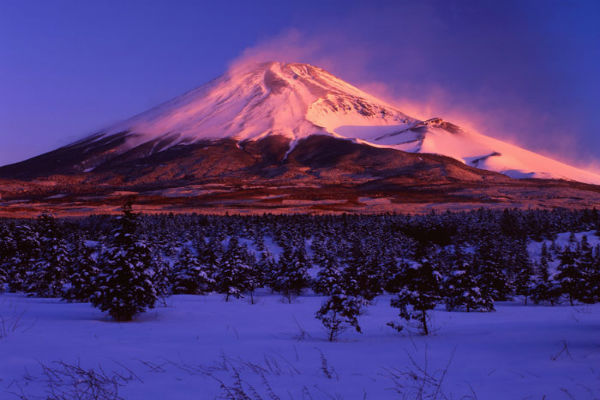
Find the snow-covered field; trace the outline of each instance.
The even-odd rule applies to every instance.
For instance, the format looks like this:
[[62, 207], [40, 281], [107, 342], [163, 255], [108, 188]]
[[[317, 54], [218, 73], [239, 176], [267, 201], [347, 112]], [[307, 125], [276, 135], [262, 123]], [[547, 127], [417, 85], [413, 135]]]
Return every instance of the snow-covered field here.
[[[348, 331], [342, 334], [339, 342], [326, 342], [326, 333], [314, 315], [324, 298], [308, 296], [301, 297], [291, 304], [282, 303], [280, 296], [263, 292], [258, 295], [258, 304], [251, 305], [244, 299], [225, 302], [222, 295], [168, 297], [165, 304], [128, 323], [116, 323], [88, 304], [70, 304], [54, 299], [29, 298], [12, 294], [0, 294], [0, 398], [46, 399], [52, 382], [57, 393], [75, 389], [59, 362], [94, 370], [121, 383], [118, 394], [125, 399], [207, 399], [219, 398], [252, 399], [405, 399], [422, 398], [477, 399], [600, 399], [600, 304], [589, 306], [526, 306], [516, 302], [496, 304], [497, 311], [490, 313], [469, 313], [438, 311], [433, 313], [434, 334], [428, 337], [396, 332], [385, 324], [396, 318], [387, 296], [379, 297], [360, 319], [364, 334]], [[429, 376], [423, 388], [431, 397], [417, 397], [426, 370]], [[247, 397], [234, 389], [240, 385]], [[44, 375], [42, 365], [51, 368], [56, 375], [48, 369]], [[86, 386], [79, 380], [79, 389]]]

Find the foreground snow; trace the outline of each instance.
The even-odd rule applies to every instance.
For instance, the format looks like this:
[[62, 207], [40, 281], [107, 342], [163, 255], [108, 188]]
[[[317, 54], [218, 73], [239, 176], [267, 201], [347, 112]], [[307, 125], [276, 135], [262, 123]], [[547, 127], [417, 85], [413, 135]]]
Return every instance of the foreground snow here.
[[[380, 297], [361, 318], [364, 334], [347, 331], [336, 344], [325, 341], [326, 334], [313, 315], [323, 300], [319, 297], [302, 297], [292, 304], [282, 303], [278, 295], [261, 294], [255, 306], [239, 299], [226, 304], [221, 295], [197, 296], [173, 296], [167, 299], [167, 306], [153, 310], [130, 323], [115, 323], [88, 304], [69, 304], [53, 299], [41, 299], [5, 294], [0, 296], [1, 337], [0, 342], [0, 398], [11, 398], [11, 393], [24, 393], [30, 398], [43, 398], [46, 389], [41, 364], [60, 369], [54, 362], [60, 361], [130, 378], [118, 392], [124, 399], [163, 399], [214, 398], [225, 394], [227, 388], [234, 388], [237, 374], [244, 390], [251, 394], [254, 389], [262, 398], [325, 399], [333, 398], [360, 399], [404, 398], [396, 389], [413, 399], [423, 373], [417, 369], [421, 367], [443, 384], [440, 390], [450, 398], [505, 399], [569, 399], [596, 399], [600, 394], [600, 305], [573, 307], [524, 306], [516, 303], [500, 303], [495, 313], [450, 313], [440, 310], [433, 314], [434, 335], [427, 337], [396, 333], [385, 324], [396, 317], [389, 305], [389, 297]], [[425, 389], [435, 394], [437, 384], [433, 383]], [[269, 389], [278, 397], [269, 397]]]

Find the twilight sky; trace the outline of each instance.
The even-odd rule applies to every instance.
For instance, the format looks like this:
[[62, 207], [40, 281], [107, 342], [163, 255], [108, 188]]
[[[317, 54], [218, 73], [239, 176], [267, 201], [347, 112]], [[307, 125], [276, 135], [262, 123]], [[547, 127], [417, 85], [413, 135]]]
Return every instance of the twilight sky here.
[[0, 0], [0, 164], [10, 163], [54, 149], [189, 90], [223, 73], [234, 62], [266, 59], [314, 63], [352, 83], [401, 106], [406, 113], [421, 118], [439, 116], [573, 164], [600, 169], [600, 13], [599, 0], [406, 1], [258, 1], [112, 0], [94, 1], [64, 0]]

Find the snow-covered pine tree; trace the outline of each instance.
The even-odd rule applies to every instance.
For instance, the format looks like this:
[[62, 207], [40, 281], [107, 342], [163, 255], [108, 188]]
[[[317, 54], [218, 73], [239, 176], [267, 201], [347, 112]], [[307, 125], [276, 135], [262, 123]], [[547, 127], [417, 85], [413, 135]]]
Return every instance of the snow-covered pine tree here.
[[347, 295], [339, 286], [332, 288], [332, 292], [316, 313], [316, 318], [320, 320], [328, 332], [328, 341], [335, 341], [341, 332], [352, 326], [357, 332], [361, 333], [361, 329], [358, 321], [358, 317], [361, 313], [366, 301], [359, 296]]
[[[429, 317], [428, 312], [434, 309], [437, 304], [441, 301], [441, 275], [433, 267], [432, 263], [428, 259], [424, 259], [419, 262], [414, 263], [407, 269], [406, 274], [405, 285], [396, 296], [391, 301], [391, 306], [399, 309], [399, 316], [403, 319], [410, 322], [412, 320], [416, 321], [422, 334], [427, 336], [430, 332]], [[395, 322], [389, 322], [388, 325], [399, 331], [403, 329], [403, 325]]]
[[262, 287], [265, 285], [266, 277], [264, 271], [261, 267], [257, 262], [255, 254], [247, 250], [247, 248], [243, 247], [243, 253], [244, 263], [249, 266], [247, 281], [247, 288], [250, 295], [250, 303], [255, 305], [254, 294], [257, 289]]
[[184, 246], [173, 269], [171, 278], [172, 292], [175, 294], [202, 294], [207, 293], [213, 290], [215, 286], [214, 273], [212, 266], [203, 265], [200, 261], [192, 252], [188, 247]]
[[[343, 270], [339, 264], [337, 254], [330, 252], [323, 251], [320, 257], [320, 262], [321, 268], [313, 285], [315, 292], [329, 296], [316, 313], [316, 318], [320, 320], [328, 332], [328, 341], [335, 341], [341, 332], [352, 326], [359, 334], [361, 330], [358, 322], [358, 318], [367, 302], [360, 294], [361, 289], [355, 276], [351, 277], [351, 273], [356, 274], [356, 270]], [[350, 282], [353, 286], [347, 286]]]
[[52, 214], [48, 213], [43, 213], [37, 217], [35, 229], [39, 233], [40, 237], [50, 239], [58, 236], [58, 227], [55, 219]]
[[325, 295], [331, 295], [335, 290], [343, 285], [343, 272], [334, 254], [323, 254], [323, 258], [321, 261], [321, 267], [313, 284], [313, 290], [317, 293]]
[[467, 312], [476, 311], [494, 311], [494, 305], [490, 293], [484, 292], [480, 289], [479, 275], [475, 272], [472, 260], [472, 257], [459, 251], [455, 256], [453, 262], [453, 266], [444, 280], [444, 297], [447, 311], [464, 310]]
[[581, 241], [578, 247], [576, 264], [578, 269], [583, 275], [581, 285], [581, 289], [578, 295], [578, 300], [584, 303], [593, 304], [599, 300], [598, 294], [598, 283], [600, 264], [599, 260], [594, 256], [594, 248], [589, 243], [587, 236], [583, 236]]
[[199, 259], [201, 259], [203, 254], [208, 246], [208, 245], [204, 236], [202, 232], [200, 231], [195, 231], [191, 232], [191, 236], [192, 234], [191, 245], [192, 247], [195, 251], [195, 253]]
[[597, 245], [595, 249], [594, 254], [593, 262], [590, 269], [588, 273], [587, 280], [586, 291], [594, 303], [600, 302], [600, 245]]
[[155, 276], [156, 261], [145, 241], [139, 238], [137, 231], [137, 215], [132, 212], [131, 204], [127, 203], [123, 208], [123, 215], [119, 216], [118, 225], [112, 235], [111, 246], [103, 253], [101, 261], [101, 270], [97, 279], [96, 290], [90, 298], [93, 305], [103, 311], [108, 312], [116, 321], [130, 321], [135, 315], [154, 307], [159, 295], [154, 282]]
[[207, 244], [203, 238], [195, 243], [198, 258], [201, 263], [210, 267], [216, 270], [219, 263], [224, 254], [224, 250], [221, 242], [218, 236], [211, 236]]
[[257, 261], [256, 268], [259, 272], [262, 278], [263, 285], [269, 287], [273, 290], [273, 281], [277, 271], [278, 267], [277, 262], [274, 257], [272, 253], [266, 248], [261, 254], [260, 259]]
[[383, 265], [386, 258], [382, 251], [367, 248], [367, 253], [369, 254], [366, 260], [366, 264], [360, 270], [359, 280], [361, 288], [360, 296], [369, 301], [373, 300], [377, 296], [383, 293], [383, 288], [385, 284], [383, 272], [384, 272]]
[[482, 239], [476, 248], [474, 256], [474, 266], [478, 275], [477, 278], [482, 295], [487, 298], [489, 297], [496, 301], [501, 301], [506, 300], [510, 290], [504, 269], [503, 260], [502, 247], [499, 239], [488, 237]]
[[533, 283], [533, 288], [531, 294], [531, 298], [534, 303], [537, 304], [544, 302], [548, 302], [552, 305], [557, 303], [561, 293], [559, 284], [551, 277], [549, 264], [552, 260], [552, 256], [545, 243], [542, 246], [540, 261], [536, 266], [536, 274]]
[[311, 249], [313, 253], [313, 257], [312, 260], [313, 264], [318, 266], [323, 267], [325, 261], [327, 256], [326, 240], [322, 232], [316, 232], [313, 237], [311, 244]]
[[34, 264], [33, 269], [27, 276], [27, 293], [41, 297], [61, 297], [63, 294], [63, 289], [66, 283], [67, 277], [67, 273], [71, 268], [72, 262], [67, 244], [64, 239], [54, 238], [46, 238], [44, 242], [44, 248], [40, 257]]
[[286, 244], [283, 249], [283, 252], [278, 261], [278, 267], [272, 283], [273, 289], [279, 292], [291, 303], [293, 296], [299, 295], [303, 290], [309, 286], [310, 278], [308, 273], [309, 267], [304, 248], [293, 248], [290, 244]]
[[6, 270], [5, 271], [5, 266], [4, 264], [0, 264], [0, 293], [4, 292], [4, 291], [6, 288], [5, 287], [8, 281], [8, 274]]
[[171, 264], [161, 253], [161, 249], [153, 245], [152, 241], [148, 240], [148, 238], [142, 238], [140, 235], [140, 241], [148, 248], [150, 255], [150, 260], [152, 279], [152, 283], [159, 298], [164, 302], [164, 297], [171, 292], [171, 288], [169, 279], [172, 271]]
[[406, 271], [409, 267], [409, 263], [405, 260], [398, 262], [393, 258], [391, 257], [385, 261], [383, 268], [384, 268], [384, 289], [389, 293], [397, 293], [401, 290], [404, 285], [404, 281], [406, 276]]
[[9, 280], [9, 272], [12, 268], [11, 260], [12, 260], [16, 253], [16, 242], [13, 236], [13, 233], [7, 224], [0, 223], [0, 291], [3, 291]]
[[546, 243], [547, 242], [543, 242], [541, 249], [540, 256], [540, 261], [544, 260], [546, 262], [545, 263], [549, 264], [553, 260], [553, 256]]
[[12, 230], [7, 224], [0, 223], [0, 264], [8, 260], [15, 255], [17, 248], [16, 240], [15, 240], [13, 232], [14, 226]]
[[257, 227], [257, 228], [253, 230], [253, 235], [254, 243], [258, 252], [262, 252], [266, 249], [263, 232], [262, 229], [261, 229]]
[[514, 251], [514, 255], [512, 269], [514, 272], [514, 280], [513, 285], [515, 293], [524, 297], [524, 303], [527, 304], [527, 301], [532, 292], [534, 284], [533, 281], [533, 267], [528, 253], [526, 241], [524, 240], [519, 240], [515, 246]]
[[578, 254], [570, 246], [566, 246], [560, 256], [560, 263], [557, 269], [556, 279], [558, 282], [560, 287], [561, 293], [567, 295], [570, 305], [574, 305], [575, 300], [579, 298], [581, 292], [585, 286], [585, 274], [578, 268], [577, 264]]
[[71, 269], [67, 276], [68, 287], [63, 296], [66, 300], [71, 301], [87, 302], [95, 291], [96, 278], [99, 273], [98, 258], [99, 249], [88, 243], [81, 237], [76, 244], [76, 259], [71, 265]]
[[6, 290], [6, 286], [8, 281], [8, 273], [6, 267], [8, 266], [4, 263], [0, 261], [0, 293], [4, 292]]
[[44, 213], [37, 218], [36, 223], [36, 230], [39, 235], [39, 239], [40, 247], [38, 257], [34, 262], [31, 269], [26, 274], [26, 290], [29, 294], [41, 297], [58, 297], [62, 296], [67, 274], [71, 267], [72, 262], [70, 250], [63, 232], [59, 229], [54, 217], [50, 214]]
[[345, 262], [346, 266], [343, 272], [344, 284], [345, 290], [349, 295], [358, 296], [370, 301], [383, 291], [383, 272], [377, 255], [373, 253], [370, 257], [366, 254], [368, 251], [360, 240], [356, 239], [352, 243], [350, 252]]
[[575, 246], [577, 244], [577, 240], [574, 232], [571, 231], [569, 235], [568, 242], [569, 242], [569, 246]]
[[562, 250], [555, 240], [552, 240], [551, 244], [549, 248], [549, 252], [550, 252], [552, 256], [559, 256], [562, 251]]
[[22, 224], [15, 227], [15, 232], [16, 250], [11, 258], [7, 261], [8, 269], [7, 268], [9, 289], [11, 292], [22, 291], [27, 290], [28, 275], [32, 273], [33, 267], [36, 262], [40, 258], [41, 252], [40, 238], [38, 232], [33, 229], [29, 224]]
[[246, 258], [243, 253], [243, 249], [239, 244], [237, 237], [233, 236], [229, 239], [228, 245], [219, 263], [219, 267], [216, 272], [216, 284], [218, 292], [226, 294], [226, 302], [232, 296], [236, 298], [242, 297], [243, 293], [249, 289], [248, 284], [248, 280], [250, 276], [250, 266], [246, 264]]

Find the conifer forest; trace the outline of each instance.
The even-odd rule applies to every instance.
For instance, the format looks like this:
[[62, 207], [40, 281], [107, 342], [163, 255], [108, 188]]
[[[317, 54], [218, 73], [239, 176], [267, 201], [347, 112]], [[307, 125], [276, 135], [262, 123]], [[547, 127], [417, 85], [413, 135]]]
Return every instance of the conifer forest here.
[[[579, 240], [572, 234], [566, 246], [557, 245], [554, 240], [559, 232], [599, 231], [600, 214], [597, 210], [569, 211], [478, 210], [469, 212], [420, 215], [264, 215], [260, 216], [138, 215], [127, 205], [120, 216], [92, 216], [75, 219], [56, 219], [46, 213], [33, 220], [3, 220], [0, 224], [0, 282], [7, 292], [23, 292], [30, 296], [60, 298], [70, 302], [90, 302], [116, 320], [125, 321], [155, 306], [161, 297], [176, 294], [204, 295], [213, 292], [222, 294], [225, 302], [235, 298], [249, 298], [252, 303], [256, 289], [267, 288], [291, 304], [295, 297], [310, 292], [328, 297], [315, 315], [327, 329], [331, 341], [345, 328], [360, 330], [358, 317], [374, 298], [385, 293], [393, 295], [390, 306], [398, 309], [399, 319], [388, 324], [401, 331], [406, 322], [414, 322], [423, 334], [429, 333], [427, 312], [442, 304], [448, 311], [494, 312], [494, 302], [517, 298], [526, 304], [592, 304], [600, 301], [600, 246], [591, 244], [587, 234]], [[538, 256], [531, 256], [527, 243], [545, 241]]]

